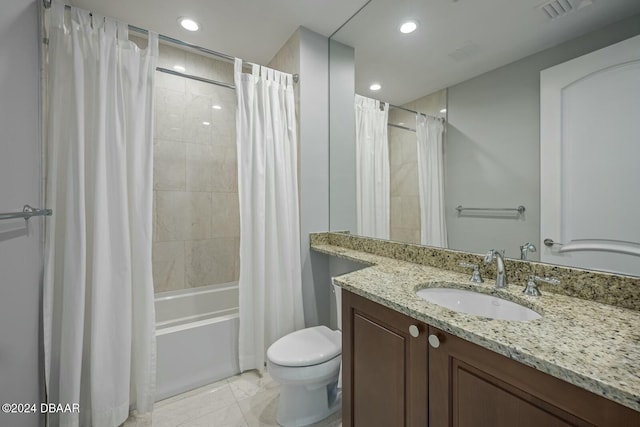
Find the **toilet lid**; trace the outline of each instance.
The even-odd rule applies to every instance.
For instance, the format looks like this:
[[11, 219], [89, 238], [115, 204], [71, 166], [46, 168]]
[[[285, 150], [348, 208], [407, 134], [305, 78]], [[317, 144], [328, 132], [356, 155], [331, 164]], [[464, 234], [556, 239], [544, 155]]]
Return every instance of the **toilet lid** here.
[[335, 357], [341, 353], [341, 335], [340, 331], [334, 331], [324, 326], [317, 326], [296, 331], [281, 338], [269, 347], [267, 354], [268, 359], [272, 362], [279, 365], [296, 367], [316, 365], [327, 361]]

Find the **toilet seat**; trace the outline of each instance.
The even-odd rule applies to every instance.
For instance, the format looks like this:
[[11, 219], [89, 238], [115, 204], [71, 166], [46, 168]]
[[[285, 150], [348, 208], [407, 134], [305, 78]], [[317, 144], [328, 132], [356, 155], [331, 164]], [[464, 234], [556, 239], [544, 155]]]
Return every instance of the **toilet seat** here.
[[289, 367], [300, 367], [311, 366], [321, 364], [330, 360], [341, 354], [341, 332], [332, 330], [323, 325], [299, 330], [282, 337], [269, 347], [267, 354], [268, 360], [277, 365]]

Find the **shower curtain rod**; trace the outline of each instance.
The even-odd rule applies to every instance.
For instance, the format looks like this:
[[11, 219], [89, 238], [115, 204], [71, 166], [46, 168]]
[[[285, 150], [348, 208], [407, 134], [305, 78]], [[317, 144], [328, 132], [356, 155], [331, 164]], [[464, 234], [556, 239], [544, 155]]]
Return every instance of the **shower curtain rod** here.
[[416, 129], [401, 125], [392, 123], [388, 123], [388, 126], [397, 128], [405, 130], [416, 133]]
[[389, 103], [389, 107], [402, 110], [427, 117], [428, 117], [445, 122], [444, 121], [446, 120], [442, 117], [439, 117], [430, 115], [420, 112], [415, 111], [404, 107], [394, 105]]
[[[159, 40], [176, 45], [184, 47], [224, 59], [233, 63], [236, 58], [230, 55], [212, 50], [161, 34], [158, 35]], [[230, 88], [235, 89], [234, 85], [219, 82], [173, 71], [165, 69], [156, 69], [159, 71], [165, 72], [169, 71], [169, 74], [172, 74], [188, 78], [192, 78], [196, 77], [195, 80], [203, 81], [203, 82], [215, 84]], [[145, 29], [129, 24], [129, 30], [139, 33], [147, 35], [149, 31]], [[47, 9], [51, 7], [51, 0], [43, 0], [44, 9]], [[248, 61], [242, 60], [244, 65], [250, 66], [255, 65], [260, 65]], [[293, 74], [293, 79], [294, 83], [298, 83], [299, 78], [299, 74]], [[65, 4], [65, 9], [70, 10], [71, 6]]]
[[206, 83], [224, 87], [235, 90], [236, 86], [234, 84], [222, 82], [194, 75], [183, 73], [173, 70], [161, 67], [156, 67], [156, 71], [177, 76]]

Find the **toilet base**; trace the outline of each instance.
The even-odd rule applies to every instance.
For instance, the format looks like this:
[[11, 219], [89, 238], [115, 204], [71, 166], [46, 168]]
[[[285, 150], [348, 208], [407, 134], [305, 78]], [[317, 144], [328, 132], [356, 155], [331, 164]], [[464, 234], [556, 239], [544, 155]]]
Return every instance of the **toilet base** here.
[[284, 427], [300, 427], [315, 423], [333, 414], [341, 408], [341, 391], [337, 390], [337, 382], [332, 383], [315, 389], [309, 389], [305, 386], [295, 385], [283, 385], [281, 389], [277, 413], [277, 422]]

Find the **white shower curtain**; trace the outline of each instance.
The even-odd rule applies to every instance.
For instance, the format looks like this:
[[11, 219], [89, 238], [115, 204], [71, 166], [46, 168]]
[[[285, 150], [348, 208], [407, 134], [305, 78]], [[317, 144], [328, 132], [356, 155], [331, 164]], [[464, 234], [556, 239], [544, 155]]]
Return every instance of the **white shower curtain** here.
[[157, 35], [149, 34], [149, 47], [142, 52], [129, 40], [127, 25], [72, 7], [65, 24], [64, 4], [56, 0], [51, 7], [48, 59], [48, 92], [45, 107], [47, 122], [45, 133], [47, 164], [46, 204], [55, 212], [46, 229], [43, 308], [46, 390], [49, 403], [80, 404], [80, 413], [49, 414], [49, 426], [118, 426], [127, 419], [131, 409], [142, 415], [152, 412], [155, 389], [155, 345], [153, 291], [151, 267], [152, 217], [152, 87], [158, 48]]
[[444, 166], [443, 135], [444, 127], [442, 122], [437, 119], [419, 114], [416, 117], [416, 126], [418, 161], [419, 194], [421, 227], [421, 244], [431, 246], [448, 248], [444, 206]]
[[355, 94], [356, 155], [356, 199], [357, 231], [358, 235], [386, 239], [390, 239], [390, 181], [388, 135], [387, 129], [388, 121], [388, 104], [384, 104], [384, 110], [380, 109], [380, 101]]
[[238, 184], [241, 228], [240, 239], [239, 314], [239, 355], [241, 371], [264, 368], [266, 348], [277, 339], [304, 326], [302, 299], [297, 163], [297, 140], [293, 82], [293, 76], [264, 67], [254, 66], [252, 74], [242, 74], [242, 60], [235, 59], [235, 79], [237, 102], [236, 122], [238, 158]]

